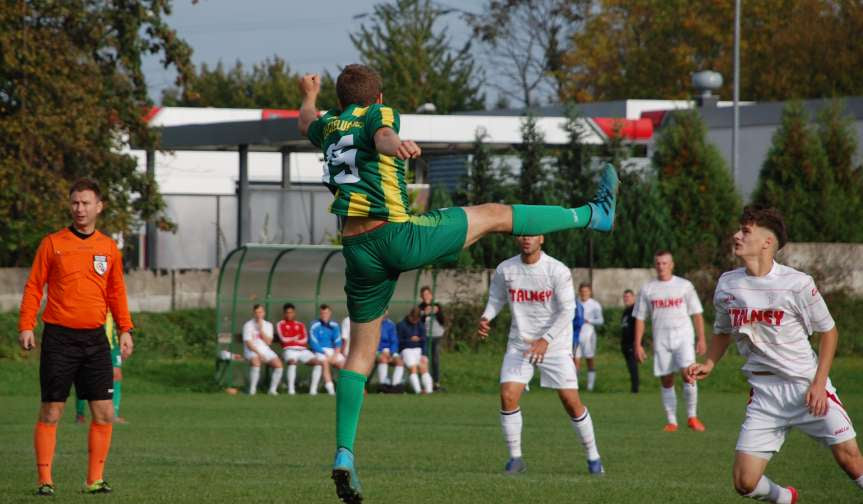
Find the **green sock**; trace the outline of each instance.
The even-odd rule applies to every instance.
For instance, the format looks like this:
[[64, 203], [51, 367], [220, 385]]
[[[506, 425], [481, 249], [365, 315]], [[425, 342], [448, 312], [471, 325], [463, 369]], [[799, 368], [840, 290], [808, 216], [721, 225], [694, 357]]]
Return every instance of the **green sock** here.
[[355, 440], [364, 396], [366, 377], [353, 371], [342, 369], [340, 373], [340, 377], [336, 393], [336, 411], [337, 448], [345, 448], [353, 453]]
[[556, 206], [534, 205], [513, 205], [513, 235], [526, 235], [531, 236], [569, 229], [585, 228], [589, 224], [592, 214], [590, 207], [586, 205], [573, 209]]
[[77, 392], [76, 395], [76, 415], [79, 416], [84, 416], [85, 412], [85, 405], [86, 401], [82, 399], [78, 399], [77, 396]]
[[113, 384], [114, 391], [113, 394], [113, 404], [115, 417], [119, 415], [121, 398], [122, 390], [122, 381], [114, 381]]

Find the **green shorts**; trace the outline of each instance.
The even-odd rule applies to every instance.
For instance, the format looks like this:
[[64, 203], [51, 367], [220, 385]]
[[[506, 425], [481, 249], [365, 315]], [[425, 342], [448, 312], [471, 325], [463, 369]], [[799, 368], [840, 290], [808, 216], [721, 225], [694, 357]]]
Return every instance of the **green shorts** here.
[[345, 289], [349, 314], [352, 321], [369, 322], [384, 314], [393, 295], [400, 273], [430, 265], [455, 261], [464, 245], [467, 234], [467, 217], [464, 210], [458, 207], [431, 211], [423, 215], [413, 216], [406, 223], [388, 223], [367, 233], [343, 238], [343, 252], [346, 262], [346, 282]]

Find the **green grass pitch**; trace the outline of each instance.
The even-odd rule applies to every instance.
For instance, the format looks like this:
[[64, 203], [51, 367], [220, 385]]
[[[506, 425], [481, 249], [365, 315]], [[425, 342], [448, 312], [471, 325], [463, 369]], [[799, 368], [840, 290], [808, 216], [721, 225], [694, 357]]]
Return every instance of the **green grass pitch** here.
[[[655, 389], [633, 396], [627, 393], [585, 393], [583, 397], [591, 410], [607, 475], [601, 478], [588, 476], [582, 449], [554, 393], [536, 388], [522, 399], [525, 420], [523, 444], [528, 473], [514, 478], [501, 475], [506, 456], [498, 421], [498, 398], [492, 393], [445, 393], [428, 397], [368, 395], [357, 448], [360, 473], [368, 502], [461, 503], [594, 502], [599, 503], [719, 503], [739, 500], [729, 483], [733, 449], [746, 400], [746, 393], [702, 390], [700, 411], [709, 431], [701, 435], [684, 429], [674, 434], [661, 433], [663, 415]], [[116, 426], [106, 476], [116, 492], [109, 496], [83, 496], [78, 493], [86, 471], [86, 427], [73, 424], [71, 402], [58, 433], [58, 452], [54, 462], [58, 501], [65, 502], [269, 502], [336, 502], [329, 474], [334, 438], [334, 399], [326, 396], [230, 396], [220, 393], [137, 393], [128, 385], [123, 407], [130, 424]], [[829, 451], [799, 433], [793, 433], [767, 472], [777, 482], [794, 485], [801, 491], [801, 502], [860, 503], [861, 493], [833, 462]], [[36, 478], [32, 450], [32, 429], [38, 400], [36, 395], [3, 395], [0, 435], [3, 457], [0, 473], [0, 502], [31, 502]], [[842, 392], [852, 418], [863, 419], [863, 393]]]

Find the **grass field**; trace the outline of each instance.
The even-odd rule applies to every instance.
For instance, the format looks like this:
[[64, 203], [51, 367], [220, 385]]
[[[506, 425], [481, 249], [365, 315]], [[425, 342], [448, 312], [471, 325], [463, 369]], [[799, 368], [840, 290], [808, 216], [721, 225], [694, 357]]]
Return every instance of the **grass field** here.
[[[448, 382], [453, 391], [428, 397], [371, 395], [367, 399], [357, 448], [360, 472], [369, 502], [458, 503], [592, 502], [703, 503], [737, 501], [729, 478], [735, 440], [746, 402], [734, 359], [722, 363], [717, 381], [702, 388], [700, 414], [708, 426], [708, 433], [698, 434], [685, 430], [671, 435], [660, 431], [664, 419], [654, 379], [645, 375], [645, 392], [636, 396], [619, 391], [625, 383], [622, 366], [612, 354], [601, 359], [600, 391], [583, 395], [592, 413], [607, 475], [600, 479], [587, 476], [583, 452], [553, 392], [535, 389], [522, 399], [525, 421], [523, 445], [529, 472], [514, 479], [501, 474], [506, 455], [498, 421], [494, 376], [500, 357], [483, 353], [447, 355]], [[211, 369], [208, 361], [162, 362], [140, 358], [128, 362], [122, 412], [131, 423], [117, 426], [106, 476], [116, 490], [112, 496], [83, 497], [77, 494], [86, 471], [86, 427], [75, 425], [68, 413], [59, 431], [55, 473], [59, 501], [166, 502], [335, 502], [328, 466], [334, 448], [333, 398], [322, 396], [228, 396], [222, 393], [188, 392], [208, 387], [199, 383]], [[30, 502], [35, 480], [31, 438], [37, 400], [36, 365], [5, 361], [0, 364], [0, 442], [4, 459], [0, 467], [0, 502]], [[771, 462], [768, 474], [780, 483], [795, 485], [801, 491], [801, 502], [849, 503], [861, 501], [860, 492], [832, 461], [829, 451], [799, 433], [791, 434], [782, 453]], [[863, 359], [839, 359], [833, 378], [853, 418], [863, 418], [863, 394], [854, 385], [860, 383]]]

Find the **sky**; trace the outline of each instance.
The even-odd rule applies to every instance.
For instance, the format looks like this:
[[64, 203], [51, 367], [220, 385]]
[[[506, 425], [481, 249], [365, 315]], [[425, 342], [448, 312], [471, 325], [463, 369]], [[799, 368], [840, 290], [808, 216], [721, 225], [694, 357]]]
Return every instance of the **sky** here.
[[[205, 63], [212, 67], [220, 61], [231, 67], [238, 59], [247, 67], [276, 55], [285, 59], [293, 71], [321, 73], [325, 70], [335, 73], [338, 67], [358, 61], [358, 55], [349, 38], [350, 33], [356, 31], [363, 22], [368, 23], [368, 18], [356, 17], [372, 12], [375, 4], [384, 0], [317, 0], [307, 1], [285, 0], [201, 0], [194, 5], [191, 0], [173, 0], [173, 14], [168, 17], [168, 23], [193, 49], [192, 59], [196, 66]], [[144, 60], [143, 65], [151, 98], [158, 104], [163, 89], [172, 85], [176, 74], [161, 67], [160, 57], [151, 57]], [[471, 34], [463, 21], [456, 15], [447, 15], [447, 29], [457, 47], [463, 44]], [[439, 5], [457, 5], [462, 9], [479, 11], [485, 0], [435, 1]]]

